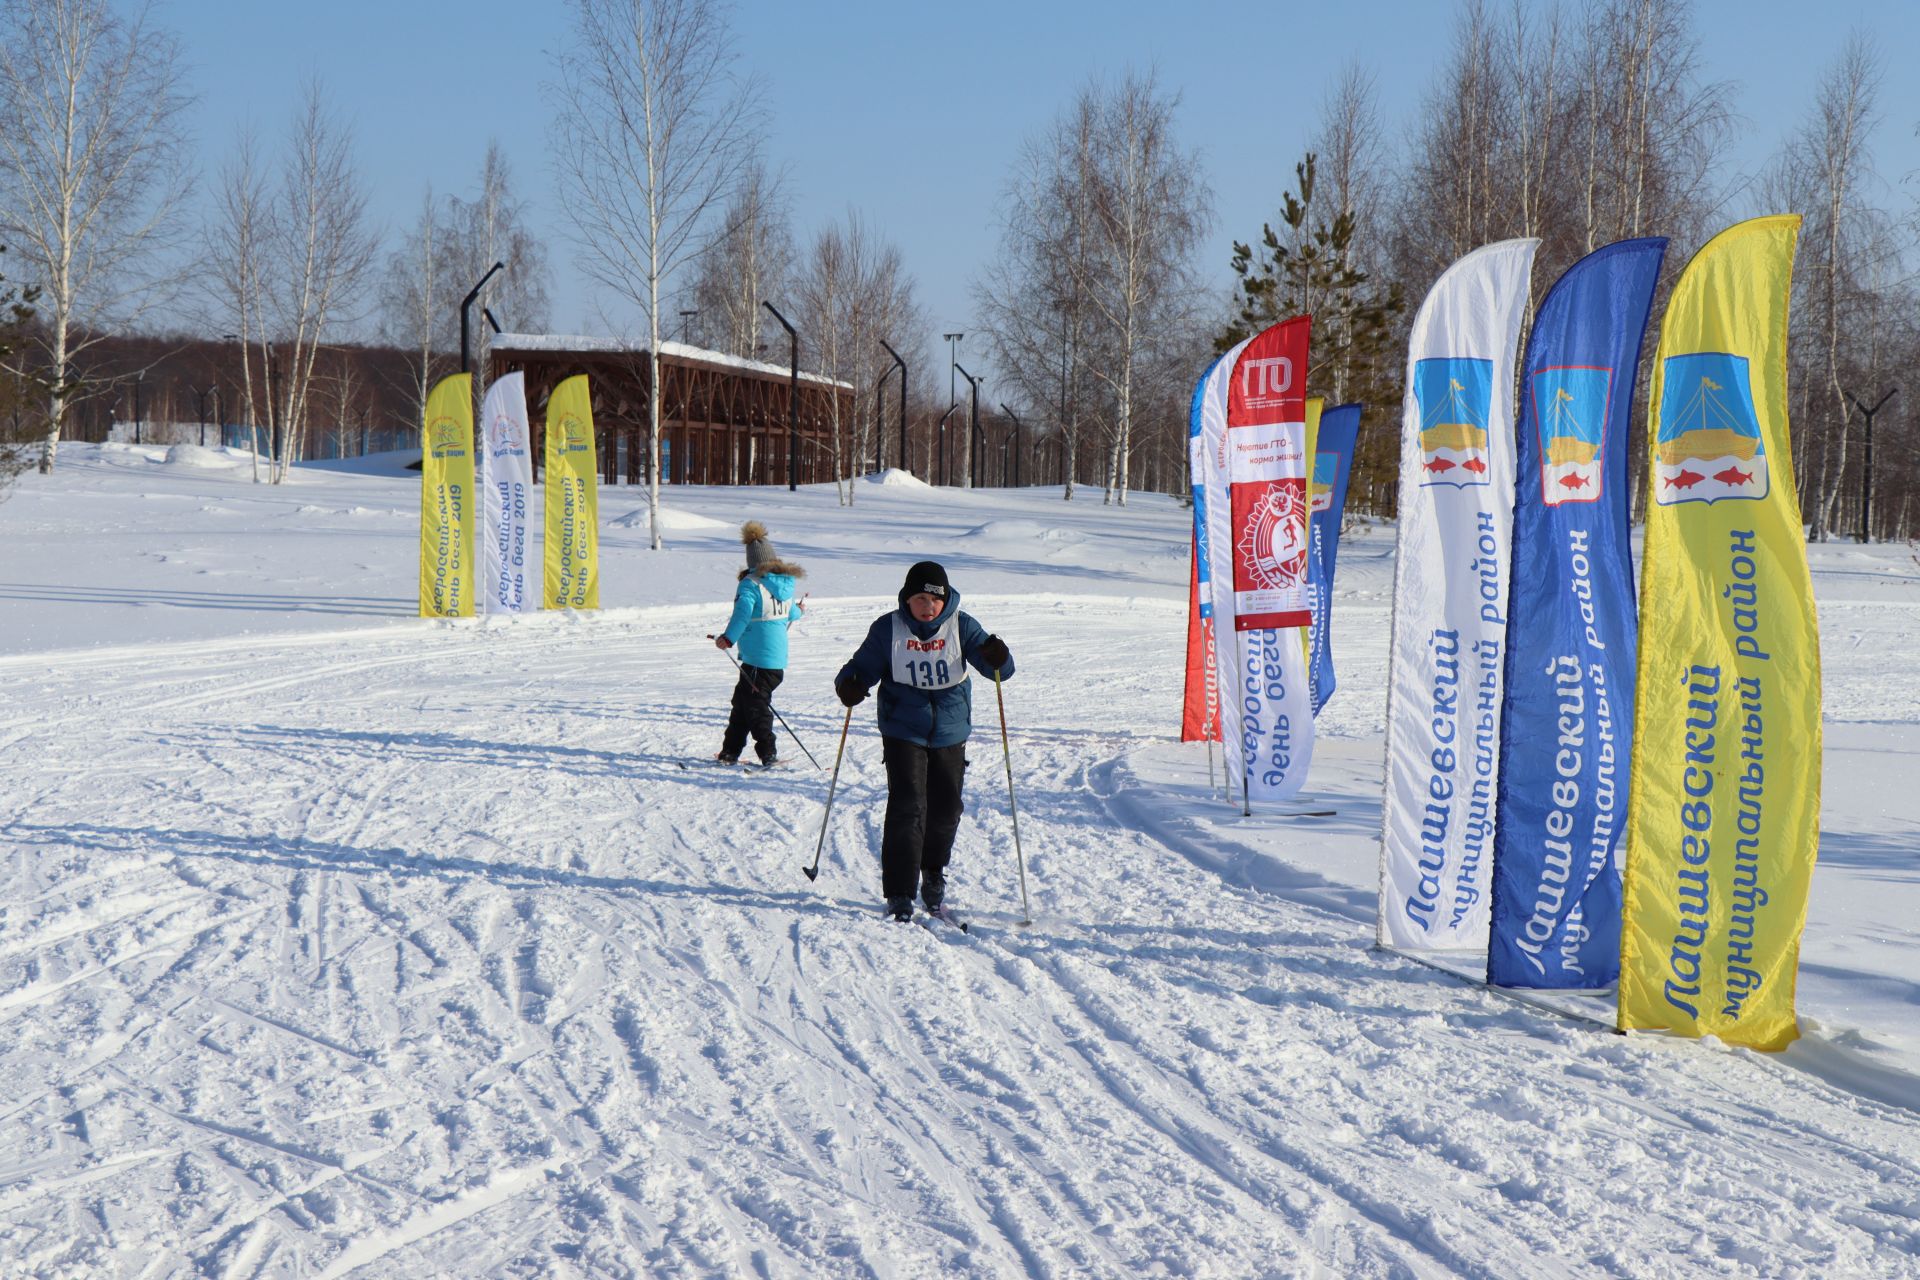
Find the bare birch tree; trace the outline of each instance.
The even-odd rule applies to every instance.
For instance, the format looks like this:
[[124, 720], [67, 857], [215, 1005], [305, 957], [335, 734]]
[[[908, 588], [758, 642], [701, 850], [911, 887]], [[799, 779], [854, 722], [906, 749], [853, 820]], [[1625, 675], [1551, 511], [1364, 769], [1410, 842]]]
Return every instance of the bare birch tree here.
[[776, 178], [756, 158], [744, 167], [739, 185], [712, 239], [700, 252], [693, 285], [682, 296], [688, 308], [698, 311], [691, 327], [698, 343], [739, 357], [759, 358], [766, 314], [760, 300], [781, 297], [788, 291], [789, 266], [794, 256], [788, 204]]
[[275, 355], [279, 363], [267, 382], [268, 426], [273, 439], [272, 482], [282, 483], [304, 447], [317, 352], [336, 324], [353, 320], [378, 246], [366, 220], [364, 190], [352, 160], [352, 132], [331, 113], [318, 82], [308, 85], [293, 123], [265, 255], [262, 356]]
[[1138, 378], [1148, 347], [1193, 294], [1189, 257], [1206, 223], [1206, 197], [1195, 158], [1180, 148], [1172, 132], [1177, 96], [1163, 95], [1153, 77], [1130, 74], [1110, 91], [1092, 87], [1083, 92], [1080, 108], [1092, 117], [1078, 161], [1079, 180], [1088, 187], [1087, 253], [1071, 265], [1081, 276], [1094, 312], [1113, 344], [1113, 358], [1092, 363], [1090, 373], [1107, 386], [1116, 404], [1108, 445], [1107, 501], [1126, 505]]
[[1547, 229], [1559, 184], [1555, 165], [1565, 113], [1560, 85], [1565, 77], [1559, 8], [1548, 9], [1543, 31], [1530, 16], [1522, 0], [1514, 0], [1507, 26], [1507, 81], [1511, 90], [1511, 149], [1518, 190], [1514, 226], [1519, 236], [1540, 238]]
[[[29, 465], [29, 440], [37, 444], [40, 434], [34, 422], [45, 401], [44, 380], [22, 365], [18, 357], [27, 337], [27, 330], [34, 317], [38, 288], [18, 285], [0, 274], [0, 497], [4, 497], [13, 479]], [[5, 246], [0, 244], [0, 263], [4, 263]]]
[[[498, 141], [492, 141], [485, 154], [474, 198], [449, 197], [442, 220], [443, 230], [439, 245], [443, 260], [437, 273], [447, 292], [440, 310], [449, 340], [442, 350], [457, 346], [458, 305], [468, 289], [497, 262], [505, 263], [505, 270], [489, 280], [482, 304], [507, 316], [503, 326], [525, 332], [538, 332], [546, 326], [548, 315], [548, 270], [544, 248], [527, 223], [525, 203], [514, 191], [509, 163]], [[490, 367], [491, 329], [477, 313], [470, 337], [475, 397], [483, 395]]]
[[1082, 273], [1073, 266], [1084, 254], [1088, 223], [1087, 192], [1073, 159], [1088, 146], [1082, 135], [1091, 127], [1091, 115], [1077, 111], [1026, 143], [1001, 198], [999, 251], [973, 283], [975, 309], [1001, 380], [1017, 388], [1017, 397], [1048, 409], [1050, 432], [1062, 454], [1063, 500], [1072, 500], [1077, 474], [1080, 424], [1092, 405], [1084, 377], [1091, 313]]
[[10, 0], [0, 7], [0, 236], [19, 256], [23, 276], [41, 290], [42, 349], [51, 388], [38, 469], [52, 471], [72, 389], [66, 370], [75, 355], [114, 327], [134, 323], [167, 281], [153, 266], [169, 245], [187, 183], [178, 43], [155, 25], [144, 7], [123, 20], [101, 0]]
[[[815, 354], [815, 365], [827, 377], [838, 378], [846, 359], [848, 343], [848, 315], [851, 297], [856, 288], [856, 247], [849, 241], [860, 234], [857, 221], [850, 232], [833, 223], [817, 235], [794, 282], [798, 307], [795, 322], [806, 335]], [[830, 397], [830, 459], [839, 503], [846, 505], [847, 489], [841, 471], [841, 398], [836, 394]]]
[[831, 458], [838, 496], [844, 505], [854, 504], [856, 487], [852, 482], [872, 445], [871, 416], [863, 409], [862, 391], [871, 388], [891, 365], [879, 343], [884, 335], [909, 333], [917, 323], [912, 284], [898, 248], [882, 240], [858, 213], [851, 213], [819, 232], [792, 283], [800, 312], [795, 319], [811, 342], [819, 370], [828, 377], [849, 383], [856, 390], [851, 418], [844, 417], [838, 395], [830, 408]]
[[1881, 62], [1863, 34], [1855, 33], [1821, 80], [1812, 117], [1801, 132], [1796, 149], [1811, 174], [1818, 205], [1814, 221], [1813, 265], [1817, 272], [1817, 303], [1823, 363], [1820, 372], [1827, 400], [1818, 479], [1811, 522], [1813, 540], [1825, 541], [1840, 494], [1848, 457], [1848, 427], [1852, 416], [1842, 375], [1847, 303], [1846, 294], [1862, 274], [1863, 216], [1868, 213], [1863, 188], [1872, 170], [1866, 141], [1874, 121], [1874, 103], [1883, 74]]
[[432, 386], [448, 367], [446, 332], [450, 324], [447, 313], [458, 301], [443, 273], [445, 226], [430, 187], [423, 196], [419, 214], [398, 248], [389, 253], [380, 287], [380, 331], [387, 342], [408, 352], [406, 392], [414, 421], [423, 423], [427, 399]]
[[649, 509], [653, 549], [662, 548], [659, 518], [662, 307], [678, 271], [691, 262], [710, 235], [711, 224], [737, 190], [754, 156], [752, 144], [761, 116], [757, 87], [734, 76], [735, 51], [724, 8], [714, 0], [575, 0], [574, 43], [561, 59], [555, 161], [570, 187], [570, 210], [581, 267], [592, 280], [640, 310], [647, 330]]
[[1314, 147], [1322, 182], [1336, 212], [1350, 212], [1355, 223], [1350, 249], [1356, 264], [1364, 266], [1377, 256], [1378, 210], [1386, 173], [1383, 131], [1378, 112], [1374, 77], [1356, 64], [1349, 64], [1340, 74], [1323, 102], [1318, 135]]
[[252, 367], [254, 342], [265, 334], [262, 282], [273, 214], [267, 184], [253, 135], [243, 131], [220, 175], [215, 204], [215, 217], [206, 228], [205, 256], [210, 266], [206, 279], [215, 296], [215, 305], [234, 327], [241, 357], [241, 407], [249, 432], [253, 482], [260, 483], [260, 403], [256, 400]]
[[[508, 328], [529, 333], [544, 330], [549, 320], [549, 273], [545, 248], [528, 223], [525, 202], [516, 195], [504, 150], [495, 142], [488, 144], [473, 198], [451, 197], [437, 202], [430, 189], [424, 194], [419, 213], [381, 269], [379, 288], [380, 331], [386, 340], [409, 351], [406, 389], [416, 417], [422, 414], [432, 383], [451, 368], [458, 350], [458, 309], [467, 289], [498, 261], [506, 268], [490, 280], [481, 302]], [[491, 326], [477, 322], [471, 334], [476, 399], [483, 394], [490, 369]]]
[[[880, 344], [886, 338], [898, 349], [914, 350], [922, 346], [928, 327], [916, 299], [916, 282], [907, 269], [899, 247], [873, 236], [868, 237], [860, 259], [859, 285], [851, 313], [849, 339], [851, 351], [846, 376], [856, 389], [856, 404], [861, 391], [873, 392], [893, 374], [893, 363]], [[881, 464], [883, 428], [876, 407], [875, 417], [856, 410], [856, 429], [851, 432], [850, 474], [858, 474], [870, 454], [877, 468]], [[848, 501], [851, 506], [854, 492], [850, 488]]]
[[1125, 505], [1143, 375], [1154, 366], [1155, 349], [1186, 329], [1198, 290], [1193, 275], [1192, 254], [1207, 225], [1209, 199], [1195, 155], [1180, 146], [1173, 129], [1178, 96], [1162, 91], [1152, 74], [1129, 73], [1116, 85], [1089, 84], [1042, 138], [1030, 146], [1003, 222], [1003, 246], [1010, 251], [1003, 268], [991, 269], [978, 287], [998, 351], [1028, 366], [1018, 377], [1032, 388], [1040, 318], [1032, 311], [1017, 319], [1015, 310], [1049, 298], [1057, 303], [1062, 326], [1084, 320], [1069, 347], [1106, 404], [1105, 501]]

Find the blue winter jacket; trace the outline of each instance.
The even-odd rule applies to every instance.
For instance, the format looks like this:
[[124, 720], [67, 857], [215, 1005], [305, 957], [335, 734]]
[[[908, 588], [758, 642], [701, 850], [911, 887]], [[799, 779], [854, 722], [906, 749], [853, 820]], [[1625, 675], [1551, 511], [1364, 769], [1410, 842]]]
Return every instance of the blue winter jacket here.
[[[741, 663], [764, 669], [785, 670], [789, 657], [788, 628], [804, 611], [795, 603], [785, 618], [762, 617], [763, 605], [754, 574], [739, 581], [732, 613], [724, 634], [728, 640], [738, 646]], [[775, 601], [794, 602], [797, 587], [795, 577], [780, 573], [766, 573], [756, 578]]]
[[[836, 678], [836, 683], [852, 677], [869, 689], [878, 682], [878, 726], [883, 737], [903, 739], [930, 748], [948, 747], [968, 740], [971, 727], [971, 679], [946, 689], [921, 689], [895, 680], [892, 675], [893, 619], [896, 613], [903, 615], [910, 633], [919, 639], [931, 639], [951, 614], [959, 610], [960, 594], [950, 589], [942, 613], [926, 624], [914, 619], [903, 598], [896, 611], [881, 615], [870, 627], [865, 640]], [[994, 671], [979, 658], [978, 650], [989, 634], [971, 615], [961, 612], [958, 617], [962, 656], [973, 669], [991, 680]], [[1012, 655], [999, 673], [1003, 681], [1014, 673]]]

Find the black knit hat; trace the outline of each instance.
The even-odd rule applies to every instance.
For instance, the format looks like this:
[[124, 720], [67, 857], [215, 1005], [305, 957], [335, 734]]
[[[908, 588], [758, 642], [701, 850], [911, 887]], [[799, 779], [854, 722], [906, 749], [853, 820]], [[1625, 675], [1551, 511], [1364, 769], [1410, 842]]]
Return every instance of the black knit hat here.
[[946, 570], [941, 564], [933, 561], [923, 561], [915, 564], [908, 572], [900, 594], [902, 603], [915, 594], [927, 594], [944, 601], [949, 593], [949, 582]]

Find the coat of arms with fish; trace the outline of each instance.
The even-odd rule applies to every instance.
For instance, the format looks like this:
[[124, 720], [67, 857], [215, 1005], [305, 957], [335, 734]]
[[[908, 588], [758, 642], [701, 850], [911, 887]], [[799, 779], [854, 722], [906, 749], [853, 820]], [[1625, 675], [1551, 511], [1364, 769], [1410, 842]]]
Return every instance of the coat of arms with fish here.
[[1661, 504], [1764, 498], [1770, 489], [1768, 463], [1752, 395], [1748, 358], [1714, 351], [1671, 356], [1664, 361], [1660, 417], [1652, 468], [1655, 500]]
[[1537, 425], [1543, 500], [1546, 506], [1598, 501], [1603, 490], [1603, 455], [1610, 408], [1612, 369], [1593, 366], [1559, 366], [1539, 369], [1530, 379], [1531, 411]]
[[1419, 413], [1422, 486], [1484, 486], [1491, 483], [1489, 457], [1490, 437], [1488, 427], [1492, 395], [1492, 361], [1484, 359], [1443, 357], [1417, 360], [1413, 370], [1414, 391]]

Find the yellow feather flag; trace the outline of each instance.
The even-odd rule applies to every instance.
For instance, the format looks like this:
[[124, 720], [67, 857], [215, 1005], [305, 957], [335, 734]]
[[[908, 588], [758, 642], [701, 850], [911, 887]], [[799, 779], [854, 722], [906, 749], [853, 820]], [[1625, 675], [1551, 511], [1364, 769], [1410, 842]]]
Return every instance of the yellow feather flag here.
[[1821, 685], [1816, 618], [1791, 461], [1786, 370], [1790, 276], [1800, 218], [1785, 214], [1738, 223], [1703, 246], [1677, 281], [1663, 324], [1652, 386], [1647, 530], [1643, 566], [1618, 1018], [1620, 1029], [1656, 1029], [1777, 1051], [1797, 1037], [1794, 997], [1800, 939], [1817, 847], [1821, 776]]
[[[1325, 405], [1324, 397], [1311, 396], [1305, 399], [1304, 436], [1306, 482], [1305, 497], [1310, 540], [1311, 533], [1314, 492], [1314, 473], [1318, 432]], [[1316, 614], [1308, 627], [1299, 628], [1304, 651], [1307, 655], [1309, 669], [1312, 665], [1311, 628], [1323, 625], [1323, 619]]]
[[559, 383], [548, 400], [544, 446], [545, 496], [543, 608], [598, 609], [597, 459], [588, 378], [578, 374]]
[[475, 498], [471, 375], [462, 373], [444, 378], [432, 387], [425, 408], [422, 438], [422, 482], [419, 611], [421, 617], [471, 617], [474, 613]]

